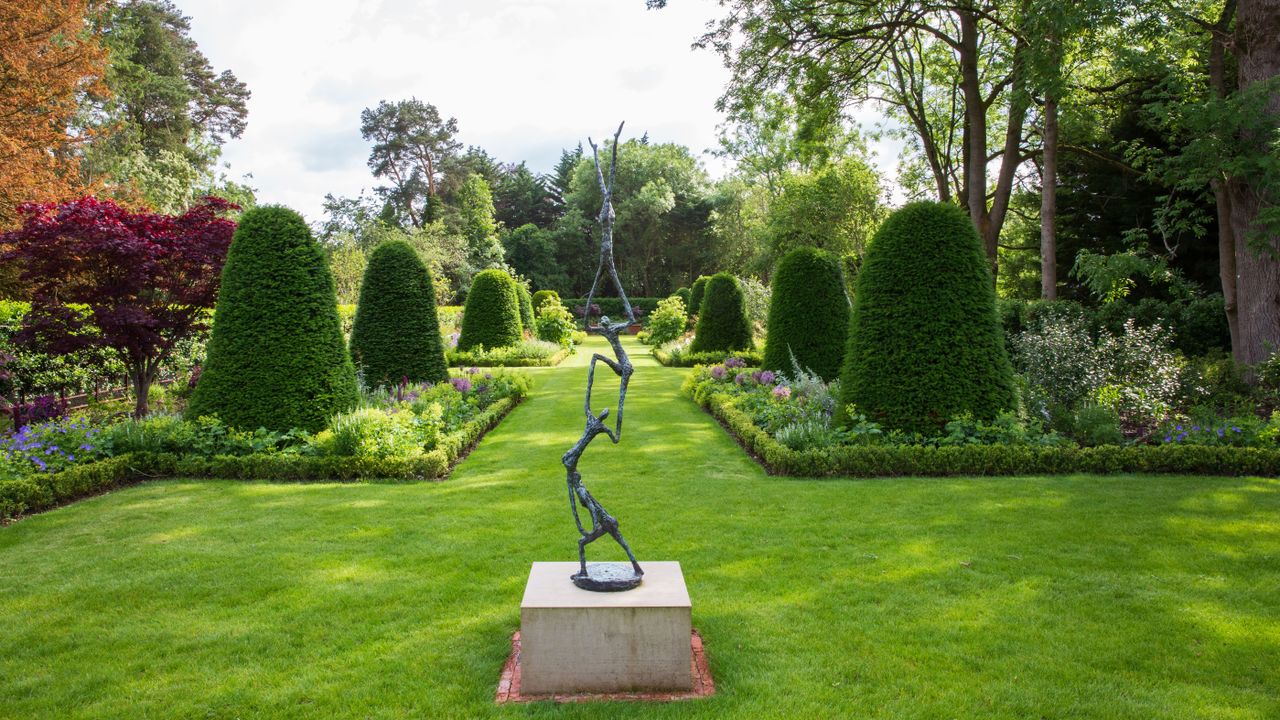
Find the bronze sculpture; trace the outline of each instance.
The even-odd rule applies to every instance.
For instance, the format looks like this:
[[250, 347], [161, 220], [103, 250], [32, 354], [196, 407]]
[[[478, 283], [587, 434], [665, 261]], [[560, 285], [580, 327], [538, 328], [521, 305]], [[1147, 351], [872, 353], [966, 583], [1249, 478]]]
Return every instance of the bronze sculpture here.
[[[614, 136], [608, 183], [601, 167], [598, 146], [589, 138], [603, 199], [599, 220], [602, 226], [600, 260], [583, 313], [584, 328], [607, 339], [615, 355], [613, 359], [598, 353], [593, 354], [589, 367], [585, 403], [586, 424], [582, 437], [561, 459], [566, 469], [571, 509], [580, 534], [579, 549], [580, 571], [570, 577], [576, 586], [587, 590], [607, 592], [629, 590], [640, 584], [644, 572], [619, 530], [618, 521], [606, 511], [584, 486], [577, 465], [582, 454], [596, 436], [605, 433], [615, 445], [620, 441], [625, 397], [634, 369], [619, 339], [619, 334], [635, 322], [635, 314], [619, 279], [613, 257], [613, 227], [615, 215], [611, 200], [616, 177], [618, 142], [624, 124], [620, 124]], [[602, 361], [620, 377], [620, 390], [614, 429], [605, 425], [610, 410], [606, 407], [597, 415], [591, 409], [591, 395], [596, 367]], [[606, 269], [621, 300], [626, 316], [625, 320], [614, 322], [607, 316], [601, 315], [598, 325], [592, 325], [590, 317], [592, 302]], [[587, 563], [585, 551], [587, 545], [607, 533], [623, 548], [630, 560], [629, 568], [625, 563]], [[589, 531], [584, 525], [578, 509], [579, 503], [587, 512], [592, 523]]]

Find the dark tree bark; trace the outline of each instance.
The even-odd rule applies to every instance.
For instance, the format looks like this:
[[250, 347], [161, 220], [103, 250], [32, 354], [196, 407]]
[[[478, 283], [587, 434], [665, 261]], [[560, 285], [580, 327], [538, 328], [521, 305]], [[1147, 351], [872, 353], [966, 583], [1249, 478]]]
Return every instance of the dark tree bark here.
[[[1231, 196], [1223, 179], [1217, 178], [1210, 182], [1215, 201], [1219, 235], [1218, 241], [1221, 283], [1232, 348], [1240, 347], [1238, 302], [1237, 294], [1236, 239], [1232, 222]], [[1218, 100], [1226, 99], [1230, 92], [1226, 66], [1226, 48], [1236, 8], [1236, 0], [1228, 0], [1221, 11], [1218, 21], [1210, 28], [1209, 77], [1210, 89]]]
[[[1235, 245], [1236, 297], [1238, 317], [1238, 337], [1233, 339], [1233, 353], [1237, 361], [1247, 364], [1255, 364], [1265, 360], [1280, 346], [1280, 237], [1257, 226], [1259, 212], [1280, 200], [1267, 194], [1267, 190], [1255, 177], [1230, 177], [1225, 184], [1230, 203], [1229, 216]], [[1280, 0], [1238, 0], [1235, 40], [1238, 87], [1243, 93], [1256, 83], [1266, 82], [1280, 74]], [[1280, 125], [1280, 92], [1272, 90], [1265, 106], [1263, 127], [1270, 130]], [[1251, 151], [1265, 153], [1275, 151], [1267, 145], [1268, 137], [1245, 137], [1243, 141], [1257, 145]]]
[[1057, 300], [1056, 225], [1056, 194], [1058, 138], [1058, 111], [1056, 99], [1051, 96], [1044, 100], [1044, 124], [1043, 153], [1041, 175], [1041, 244], [1042, 298], [1046, 300]]

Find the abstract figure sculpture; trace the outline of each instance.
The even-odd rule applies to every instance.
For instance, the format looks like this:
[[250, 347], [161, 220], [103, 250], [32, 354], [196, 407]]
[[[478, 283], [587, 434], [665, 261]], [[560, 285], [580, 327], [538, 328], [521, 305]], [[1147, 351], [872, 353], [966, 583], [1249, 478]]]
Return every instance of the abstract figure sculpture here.
[[[575, 585], [586, 590], [609, 592], [633, 589], [640, 584], [643, 571], [619, 530], [618, 521], [606, 511], [584, 486], [577, 465], [582, 453], [597, 435], [606, 434], [615, 445], [620, 441], [625, 398], [633, 367], [619, 340], [619, 334], [635, 322], [634, 312], [619, 279], [613, 257], [613, 227], [615, 215], [611, 201], [616, 175], [618, 143], [622, 128], [621, 123], [614, 136], [611, 165], [607, 184], [601, 167], [598, 146], [589, 137], [603, 199], [599, 218], [602, 228], [599, 266], [583, 312], [586, 331], [604, 336], [611, 345], [615, 359], [596, 353], [591, 358], [588, 374], [585, 403], [586, 425], [581, 439], [561, 458], [567, 472], [570, 506], [580, 534], [579, 549], [580, 571], [571, 576]], [[614, 429], [605, 425], [610, 410], [606, 407], [597, 415], [592, 411], [591, 396], [596, 367], [602, 361], [621, 378]], [[591, 325], [590, 312], [593, 299], [606, 270], [621, 300], [626, 316], [626, 320], [614, 322], [607, 316], [600, 317], [598, 325]], [[606, 534], [610, 535], [626, 553], [631, 563], [586, 563], [586, 546]], [[591, 525], [587, 530], [579, 513], [579, 503], [588, 514]]]

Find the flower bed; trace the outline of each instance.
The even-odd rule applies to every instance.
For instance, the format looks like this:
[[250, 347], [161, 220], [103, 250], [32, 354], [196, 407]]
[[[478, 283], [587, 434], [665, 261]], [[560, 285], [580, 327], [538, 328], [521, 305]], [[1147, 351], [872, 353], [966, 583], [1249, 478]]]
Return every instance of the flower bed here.
[[690, 352], [689, 346], [693, 338], [692, 333], [675, 341], [651, 348], [651, 354], [661, 364], [668, 367], [691, 367], [721, 363], [731, 358], [739, 360], [748, 365], [759, 366], [762, 361], [762, 354], [756, 350], [718, 351], [708, 352]]
[[719, 420], [773, 474], [796, 476], [876, 476], [1001, 475], [1128, 472], [1233, 475], [1280, 475], [1280, 415], [1235, 434], [1228, 425], [1220, 437], [1215, 426], [1207, 432], [1176, 434], [1150, 442], [1083, 447], [1072, 440], [1007, 414], [988, 424], [962, 417], [947, 424], [945, 436], [930, 437], [887, 431], [854, 411], [852, 424], [843, 427], [832, 422], [838, 390], [803, 372], [794, 381], [749, 368], [739, 359], [731, 359], [721, 365], [697, 367], [686, 380], [681, 391]]
[[173, 415], [161, 415], [94, 428], [82, 419], [57, 421], [27, 428], [0, 441], [0, 520], [16, 517], [144, 479], [178, 477], [307, 481], [411, 480], [444, 478], [473, 445], [527, 395], [530, 379], [521, 373], [465, 373], [438, 385], [409, 385], [366, 393], [361, 408], [334, 417], [321, 433], [231, 430], [213, 417], [189, 421]]
[[[551, 367], [557, 365], [574, 352], [574, 347], [538, 340], [526, 340], [516, 345], [489, 349], [481, 346], [469, 351], [460, 351], [455, 346], [446, 350], [446, 360], [451, 367]], [[456, 344], [456, 338], [452, 341]]]

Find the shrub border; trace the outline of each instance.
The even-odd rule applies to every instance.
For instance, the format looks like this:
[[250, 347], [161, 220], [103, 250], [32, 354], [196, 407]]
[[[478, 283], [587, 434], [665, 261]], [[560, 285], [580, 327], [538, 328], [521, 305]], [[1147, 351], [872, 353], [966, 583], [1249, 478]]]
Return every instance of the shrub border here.
[[182, 456], [166, 453], [133, 453], [67, 469], [56, 473], [0, 482], [0, 521], [9, 521], [147, 480], [182, 478], [245, 480], [282, 482], [406, 482], [445, 479], [489, 431], [498, 425], [521, 401], [507, 396], [496, 401], [459, 430], [442, 438], [436, 448], [418, 457], [409, 459], [305, 456], [274, 453], [243, 456]]
[[498, 367], [517, 368], [540, 367], [556, 367], [573, 353], [574, 348], [562, 348], [547, 358], [520, 358], [498, 364], [486, 364], [482, 362], [473, 362], [459, 363], [455, 362], [457, 351], [453, 349], [446, 349], [446, 361], [450, 367], [456, 369], [468, 367]]
[[[1089, 448], [998, 445], [933, 446], [848, 446], [828, 450], [797, 451], [786, 447], [753, 423], [749, 415], [733, 406], [729, 395], [712, 393], [701, 407], [718, 420], [748, 453], [771, 475], [798, 477], [992, 476], [1143, 473], [1231, 476], [1250, 475], [1280, 477], [1280, 449], [1182, 445], [1105, 446]], [[681, 391], [692, 400], [690, 392]]]
[[[651, 347], [650, 353], [660, 364], [666, 367], [689, 368], [708, 364], [708, 362], [720, 363], [729, 358], [735, 357], [743, 359], [748, 366], [759, 367], [762, 355], [762, 351], [755, 349], [750, 349], [730, 351], [707, 351], [696, 353], [686, 353], [682, 359], [677, 360], [671, 352], [662, 350], [659, 346]], [[718, 356], [718, 361], [711, 359]]]

